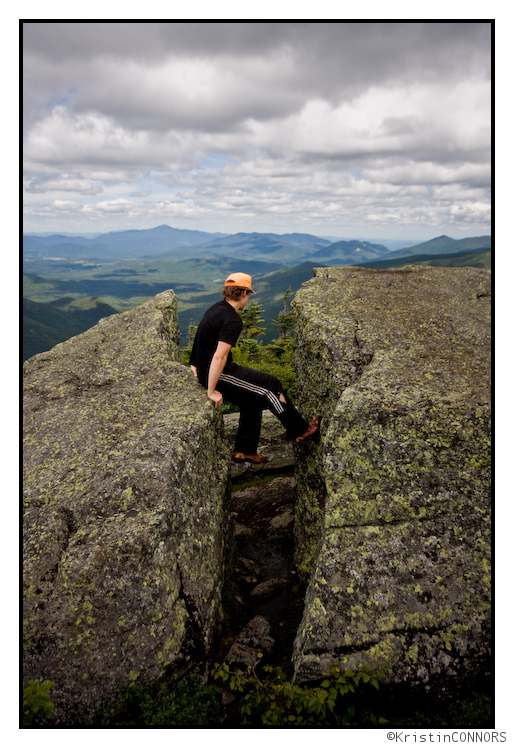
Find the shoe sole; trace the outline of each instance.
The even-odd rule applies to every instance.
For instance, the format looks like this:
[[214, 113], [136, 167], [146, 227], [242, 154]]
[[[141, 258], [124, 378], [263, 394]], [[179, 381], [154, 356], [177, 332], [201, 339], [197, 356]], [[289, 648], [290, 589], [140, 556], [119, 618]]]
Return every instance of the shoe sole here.
[[232, 460], [233, 463], [249, 463], [253, 465], [262, 465], [266, 463], [267, 462], [267, 458], [262, 460], [256, 461], [246, 458], [237, 458], [233, 457]]
[[298, 437], [294, 441], [299, 444], [311, 438], [317, 434], [319, 434], [321, 419], [320, 417], [316, 416], [316, 428], [311, 433], [304, 436]]

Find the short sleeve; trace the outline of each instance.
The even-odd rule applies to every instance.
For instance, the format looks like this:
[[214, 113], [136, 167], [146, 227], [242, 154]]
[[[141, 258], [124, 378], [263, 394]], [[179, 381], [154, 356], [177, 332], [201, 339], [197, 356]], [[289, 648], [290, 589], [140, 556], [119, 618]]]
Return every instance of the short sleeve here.
[[224, 322], [224, 324], [219, 333], [218, 340], [227, 343], [232, 346], [236, 345], [238, 339], [242, 329], [242, 321], [239, 317], [236, 319], [229, 319]]

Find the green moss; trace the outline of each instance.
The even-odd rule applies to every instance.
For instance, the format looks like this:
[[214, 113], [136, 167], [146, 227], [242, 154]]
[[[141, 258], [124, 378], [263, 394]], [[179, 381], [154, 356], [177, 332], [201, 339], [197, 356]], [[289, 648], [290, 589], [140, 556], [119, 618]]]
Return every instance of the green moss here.
[[226, 552], [228, 463], [219, 416], [186, 368], [172, 360], [174, 331], [173, 294], [166, 294], [131, 312], [113, 316], [77, 338], [30, 360], [25, 366], [24, 528], [25, 630], [25, 669], [38, 677], [37, 641], [44, 642], [43, 659], [58, 685], [60, 708], [83, 714], [98, 695], [127, 684], [132, 670], [144, 681], [160, 677], [166, 667], [174, 668], [181, 657], [191, 656], [187, 625], [191, 621], [208, 648], [218, 624]]
[[[295, 658], [298, 673], [315, 668], [312, 660], [334, 659], [330, 653], [342, 645], [361, 650], [354, 660], [372, 657], [370, 652], [387, 640], [394, 649], [395, 678], [417, 678], [414, 653], [424, 652], [419, 672], [438, 672], [440, 658], [451, 652], [456, 671], [463, 667], [462, 652], [475, 651], [487, 658], [489, 617], [490, 493], [490, 337], [488, 307], [477, 291], [488, 274], [477, 270], [405, 269], [401, 274], [326, 267], [296, 293], [296, 356], [300, 409], [323, 414], [321, 443], [308, 450], [296, 472], [298, 498], [296, 520], [297, 560], [305, 578], [311, 577], [302, 629], [297, 638]], [[424, 650], [412, 637], [427, 637]], [[471, 619], [477, 622], [476, 629], [466, 625]]]

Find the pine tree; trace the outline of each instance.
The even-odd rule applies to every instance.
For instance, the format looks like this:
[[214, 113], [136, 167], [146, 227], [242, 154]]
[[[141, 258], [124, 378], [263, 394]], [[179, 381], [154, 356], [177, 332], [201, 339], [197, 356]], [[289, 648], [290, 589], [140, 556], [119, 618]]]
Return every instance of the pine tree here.
[[264, 312], [260, 304], [253, 301], [240, 312], [243, 322], [243, 328], [239, 339], [252, 339], [264, 334], [265, 328], [259, 326], [265, 319], [261, 316]]
[[273, 324], [279, 327], [279, 340], [289, 335], [289, 330], [294, 326], [295, 318], [295, 313], [293, 309], [286, 310], [289, 303], [289, 298], [292, 293], [291, 287], [289, 287], [284, 296], [283, 301], [283, 309], [278, 316], [278, 320], [272, 320]]

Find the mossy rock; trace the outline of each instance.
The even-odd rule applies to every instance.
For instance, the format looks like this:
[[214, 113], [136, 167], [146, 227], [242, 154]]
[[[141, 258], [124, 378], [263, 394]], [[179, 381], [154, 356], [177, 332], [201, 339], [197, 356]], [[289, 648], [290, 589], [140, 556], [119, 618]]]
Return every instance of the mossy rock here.
[[490, 273], [476, 268], [408, 268], [380, 271], [351, 268], [323, 268], [296, 294], [296, 361], [300, 401], [305, 412], [319, 412], [323, 417], [320, 443], [297, 448], [296, 558], [304, 578], [310, 580], [302, 623], [295, 644], [295, 665], [298, 678], [307, 679], [325, 675], [333, 665], [391, 667], [390, 681], [427, 689], [450, 688], [490, 669]]
[[222, 419], [188, 370], [176, 361], [178, 350], [177, 306], [175, 294], [170, 290], [134, 310], [107, 318], [86, 332], [26, 361], [24, 370], [24, 681], [49, 678], [56, 683], [51, 695], [55, 706], [52, 725], [82, 724], [97, 705], [111, 699], [132, 682], [152, 681], [185, 669], [208, 652], [221, 616], [221, 598], [228, 542], [228, 453], [224, 444]]

